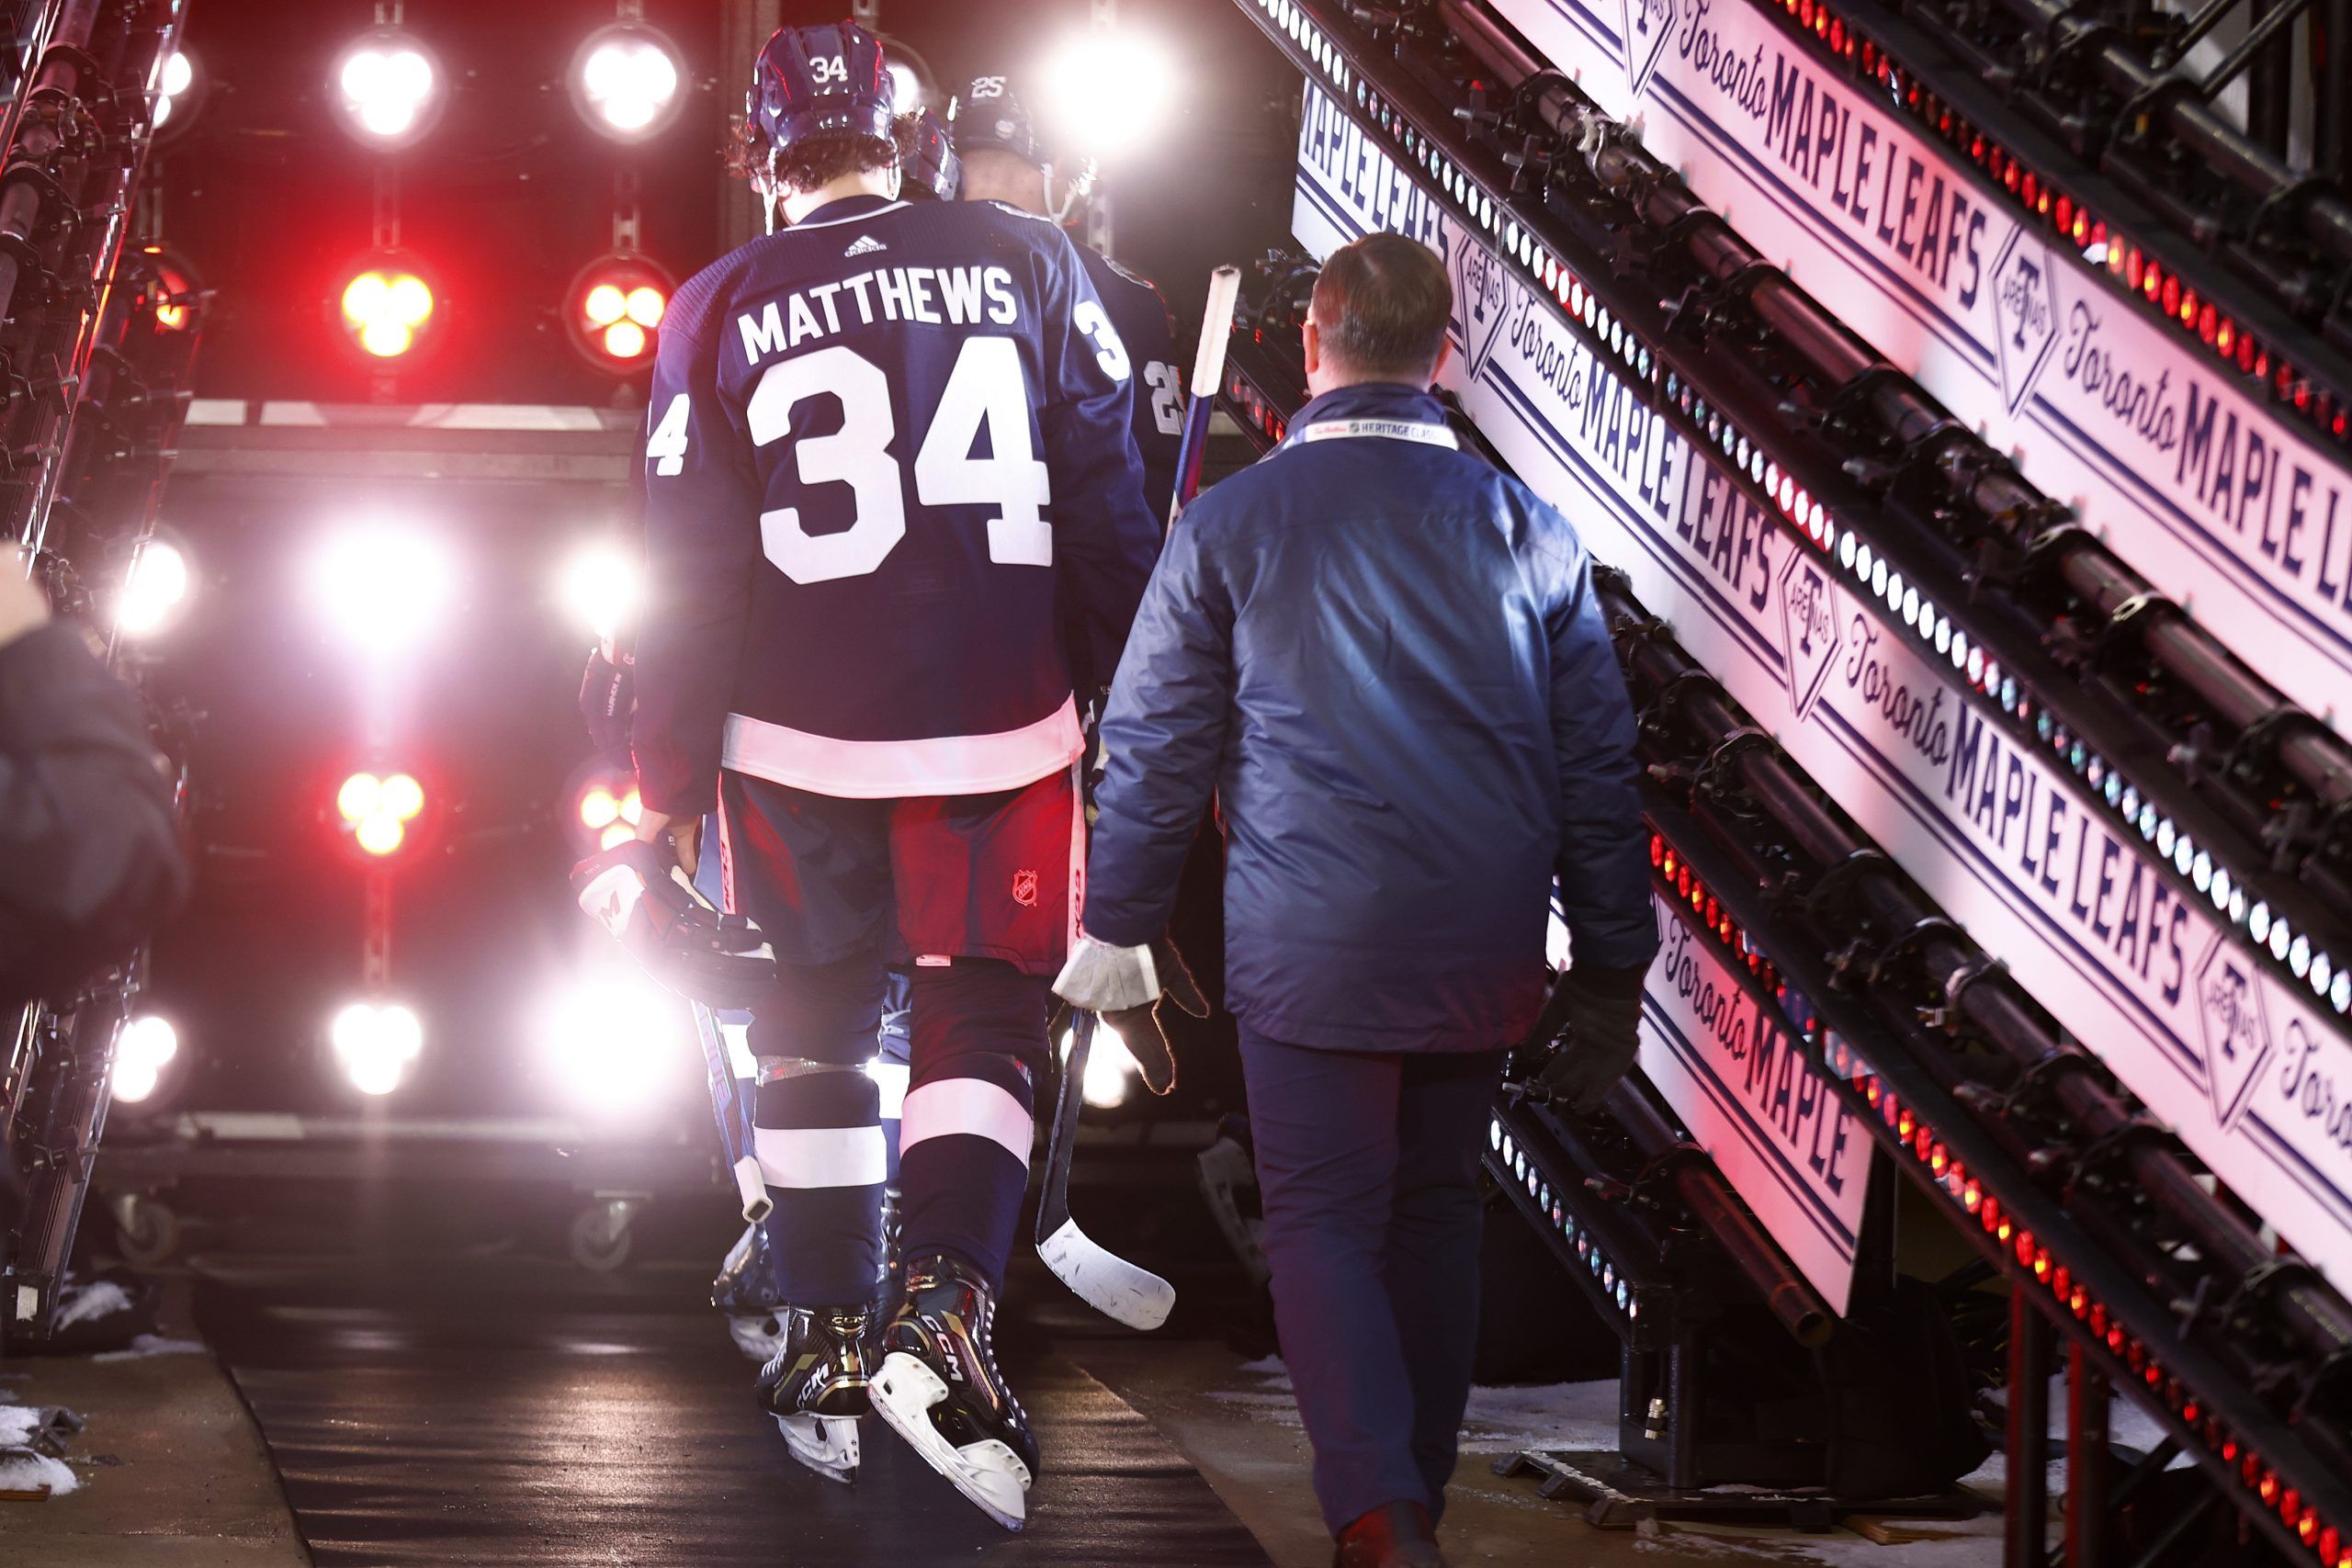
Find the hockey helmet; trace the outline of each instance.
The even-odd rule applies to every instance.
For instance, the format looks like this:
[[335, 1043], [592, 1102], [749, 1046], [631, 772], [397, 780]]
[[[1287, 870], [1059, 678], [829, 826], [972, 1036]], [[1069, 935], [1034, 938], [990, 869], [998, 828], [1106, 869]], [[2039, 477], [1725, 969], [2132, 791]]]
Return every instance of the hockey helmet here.
[[879, 40], [846, 19], [837, 24], [779, 28], [761, 50], [747, 101], [747, 118], [772, 152], [816, 136], [832, 135], [892, 140], [893, 86]]
[[947, 126], [927, 109], [916, 116], [912, 153], [901, 162], [904, 180], [902, 194], [951, 201], [956, 199], [961, 171], [960, 161]]
[[956, 152], [964, 156], [983, 149], [1005, 152], [1033, 166], [1042, 168], [1051, 162], [1036, 133], [1034, 121], [1011, 89], [1007, 76], [999, 74], [973, 77], [951, 105], [950, 113]]

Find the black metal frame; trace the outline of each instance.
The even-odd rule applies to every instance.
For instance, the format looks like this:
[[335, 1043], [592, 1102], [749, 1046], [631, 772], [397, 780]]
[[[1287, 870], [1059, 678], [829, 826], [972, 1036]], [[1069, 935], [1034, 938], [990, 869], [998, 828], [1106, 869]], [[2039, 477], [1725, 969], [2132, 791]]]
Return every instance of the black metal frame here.
[[[154, 502], [182, 417], [201, 299], [161, 296], [152, 257], [124, 249], [153, 129], [153, 85], [181, 34], [187, 0], [53, 0], [19, 28], [15, 41], [31, 67], [0, 113], [0, 366], [7, 394], [0, 409], [0, 536], [27, 546], [60, 607], [82, 611], [92, 604], [85, 574], [100, 564], [121, 566], [152, 528]], [[0, 1151], [26, 1189], [0, 1257], [11, 1332], [37, 1338], [47, 1335], [78, 1226], [110, 1100], [114, 1040], [144, 976], [144, 953], [133, 953], [68, 1003], [28, 1007], [13, 1022], [0, 1066]], [[159, 329], [158, 306], [182, 311], [178, 329]]]

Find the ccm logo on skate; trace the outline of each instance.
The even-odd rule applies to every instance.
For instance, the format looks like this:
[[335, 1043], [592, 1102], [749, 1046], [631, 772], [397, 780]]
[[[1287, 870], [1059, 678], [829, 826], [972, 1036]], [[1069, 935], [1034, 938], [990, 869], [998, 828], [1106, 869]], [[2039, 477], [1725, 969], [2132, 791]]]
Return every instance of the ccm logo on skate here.
[[1021, 870], [1014, 874], [1012, 884], [1012, 895], [1015, 902], [1024, 908], [1035, 908], [1037, 902], [1038, 876], [1035, 870]]

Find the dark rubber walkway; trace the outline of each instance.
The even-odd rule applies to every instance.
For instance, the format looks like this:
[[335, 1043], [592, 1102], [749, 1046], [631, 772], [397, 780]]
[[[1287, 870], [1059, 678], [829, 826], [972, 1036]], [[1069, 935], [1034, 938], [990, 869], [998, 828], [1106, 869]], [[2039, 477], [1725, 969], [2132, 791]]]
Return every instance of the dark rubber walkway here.
[[[748, 1393], [751, 1372], [682, 1269], [600, 1280], [556, 1265], [487, 1258], [357, 1268], [346, 1258], [311, 1264], [236, 1260], [206, 1269], [196, 1295], [198, 1327], [227, 1362], [258, 1417], [304, 1535], [320, 1564], [1265, 1564], [1265, 1554], [1193, 1470], [1132, 1408], [1053, 1350], [1041, 1331], [1013, 1317], [1001, 1349], [1040, 1433], [1046, 1461], [1024, 1534], [1009, 1537], [964, 1502], [875, 1420], [866, 1422], [865, 1472], [854, 1490], [820, 1481], [796, 1466]], [[1041, 1277], [1018, 1283], [1033, 1299], [1056, 1286]]]

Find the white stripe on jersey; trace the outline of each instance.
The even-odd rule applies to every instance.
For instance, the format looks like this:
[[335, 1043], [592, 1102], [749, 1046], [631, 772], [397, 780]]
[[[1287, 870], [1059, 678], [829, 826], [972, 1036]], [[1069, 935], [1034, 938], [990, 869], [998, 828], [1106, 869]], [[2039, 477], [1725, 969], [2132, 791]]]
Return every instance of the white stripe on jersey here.
[[1083, 739], [1074, 699], [1066, 696], [1058, 708], [1045, 718], [1017, 729], [984, 735], [873, 741], [842, 739], [803, 731], [740, 714], [728, 715], [720, 759], [724, 767], [785, 785], [843, 798], [877, 798], [991, 793], [1017, 788], [1070, 765], [1083, 751]]

